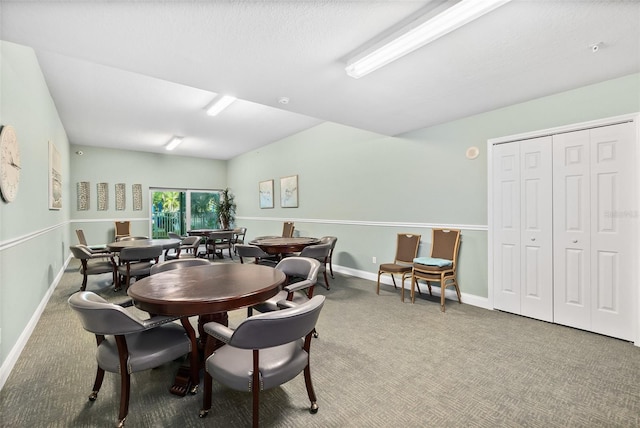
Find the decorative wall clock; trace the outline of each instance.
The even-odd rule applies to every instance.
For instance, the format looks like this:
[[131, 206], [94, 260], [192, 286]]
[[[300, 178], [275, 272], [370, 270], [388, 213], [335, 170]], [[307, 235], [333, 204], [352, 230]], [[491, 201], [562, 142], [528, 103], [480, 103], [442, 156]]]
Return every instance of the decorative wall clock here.
[[12, 202], [17, 196], [20, 178], [21, 166], [19, 146], [13, 126], [5, 125], [0, 132], [0, 190], [3, 199], [7, 202]]

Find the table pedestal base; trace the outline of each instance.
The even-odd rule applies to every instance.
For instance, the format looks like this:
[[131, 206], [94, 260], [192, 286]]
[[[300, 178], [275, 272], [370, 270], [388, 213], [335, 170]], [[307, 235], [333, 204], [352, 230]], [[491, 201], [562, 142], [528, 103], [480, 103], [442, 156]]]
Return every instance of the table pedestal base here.
[[187, 318], [180, 319], [192, 343], [192, 350], [195, 350], [195, 357], [192, 355], [188, 363], [186, 362], [180, 366], [174, 380], [173, 384], [170, 388], [170, 393], [179, 396], [184, 397], [188, 392], [193, 395], [197, 393], [199, 382], [199, 371], [204, 368], [204, 364], [207, 358], [217, 349], [224, 345], [224, 343], [206, 334], [204, 331], [203, 325], [209, 322], [217, 322], [228, 327], [228, 312], [200, 315], [198, 321], [198, 327], [199, 339], [196, 339], [194, 330]]

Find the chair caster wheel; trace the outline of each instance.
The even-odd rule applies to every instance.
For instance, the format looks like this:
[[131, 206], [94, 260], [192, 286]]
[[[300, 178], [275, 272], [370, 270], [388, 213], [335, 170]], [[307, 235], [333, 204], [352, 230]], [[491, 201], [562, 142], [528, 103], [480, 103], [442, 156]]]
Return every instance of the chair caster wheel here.
[[316, 402], [313, 402], [309, 410], [311, 414], [316, 414], [318, 411], [318, 406]]
[[205, 418], [207, 416], [209, 411], [207, 410], [200, 410], [199, 414], [199, 418]]
[[98, 393], [97, 391], [93, 391], [89, 396], [89, 401], [95, 401], [97, 398]]

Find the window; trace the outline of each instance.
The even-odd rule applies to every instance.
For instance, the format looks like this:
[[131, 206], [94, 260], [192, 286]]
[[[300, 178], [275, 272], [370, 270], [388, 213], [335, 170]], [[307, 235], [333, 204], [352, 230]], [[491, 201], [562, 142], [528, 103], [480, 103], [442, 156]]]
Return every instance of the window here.
[[220, 192], [213, 190], [190, 190], [168, 189], [157, 189], [151, 188], [151, 237], [156, 238], [167, 238], [169, 232], [174, 232], [182, 236], [186, 235], [188, 230], [197, 229], [219, 229], [219, 221], [214, 211], [214, 201], [218, 201], [220, 197]]

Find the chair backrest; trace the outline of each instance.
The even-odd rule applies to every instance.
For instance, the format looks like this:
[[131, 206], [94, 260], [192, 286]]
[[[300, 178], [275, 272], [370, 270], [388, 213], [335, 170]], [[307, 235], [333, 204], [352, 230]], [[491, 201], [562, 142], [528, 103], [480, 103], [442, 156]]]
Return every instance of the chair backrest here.
[[232, 240], [234, 236], [234, 232], [233, 230], [227, 231], [219, 230], [221, 231], [214, 231], [209, 233], [208, 235], [208, 239], [216, 241], [230, 241]]
[[282, 237], [286, 237], [289, 238], [293, 237], [295, 227], [293, 222], [284, 222], [283, 229]]
[[332, 252], [335, 247], [337, 242], [337, 240], [338, 238], [334, 236], [325, 236], [321, 238], [320, 239], [320, 243], [323, 244], [330, 244]]
[[78, 314], [84, 329], [95, 334], [104, 335], [112, 335], [133, 333], [147, 329], [142, 322], [132, 314], [120, 306], [106, 301], [106, 300], [94, 293], [89, 291], [83, 291], [72, 294], [68, 300], [70, 307]]
[[269, 254], [264, 251], [259, 247], [254, 245], [242, 244], [236, 244], [235, 248], [240, 259], [241, 263], [244, 263], [243, 258], [247, 257], [256, 258], [269, 257]]
[[78, 238], [79, 243], [86, 246], [87, 244], [88, 246], [83, 230], [81, 229], [77, 229], [76, 232], [76, 234]]
[[283, 259], [276, 265], [275, 269], [279, 270], [289, 277], [296, 277], [308, 280], [313, 284], [317, 282], [317, 277], [321, 264], [319, 261], [313, 258], [295, 256], [293, 257], [288, 257]]
[[159, 245], [155, 246], [133, 247], [128, 248], [124, 248], [120, 251], [119, 255], [119, 259], [122, 261], [145, 260], [157, 258], [162, 254], [162, 246]]
[[413, 264], [413, 259], [417, 257], [417, 255], [421, 237], [421, 235], [415, 234], [397, 234], [397, 244], [395, 261], [408, 264]]
[[172, 232], [168, 232], [168, 237], [171, 239], [178, 239], [182, 240], [183, 238], [178, 233]]
[[245, 227], [240, 227], [242, 228], [238, 228], [234, 229], [234, 239], [237, 240], [244, 240], [246, 233], [247, 228]]
[[192, 258], [188, 259], [177, 259], [168, 261], [161, 263], [156, 264], [151, 267], [150, 274], [153, 275], [162, 272], [196, 266], [201, 266], [210, 264], [208, 260], [199, 258]]
[[306, 336], [314, 330], [316, 324], [325, 301], [325, 296], [317, 295], [308, 301], [293, 308], [259, 314], [245, 319], [237, 327], [229, 341], [229, 345], [243, 349], [262, 349], [277, 346], [296, 341]]
[[196, 245], [199, 245], [202, 239], [202, 237], [198, 236], [189, 236], [182, 239], [181, 243], [181, 247], [196, 247]]
[[116, 221], [115, 224], [115, 234], [116, 238], [123, 236], [129, 236], [130, 234], [130, 221]]
[[324, 262], [329, 255], [331, 250], [331, 244], [327, 243], [328, 244], [321, 244], [308, 246], [303, 249], [300, 254], [301, 257], [307, 257], [316, 259]]
[[79, 244], [81, 245], [69, 246], [70, 250], [74, 257], [81, 260], [91, 258], [91, 253], [87, 246], [85, 245]]
[[460, 230], [454, 229], [432, 229], [432, 238], [431, 257], [445, 259], [453, 261], [454, 268], [457, 260], [460, 244]]

